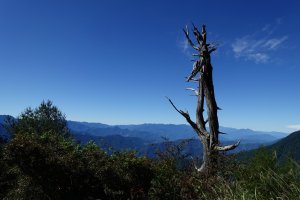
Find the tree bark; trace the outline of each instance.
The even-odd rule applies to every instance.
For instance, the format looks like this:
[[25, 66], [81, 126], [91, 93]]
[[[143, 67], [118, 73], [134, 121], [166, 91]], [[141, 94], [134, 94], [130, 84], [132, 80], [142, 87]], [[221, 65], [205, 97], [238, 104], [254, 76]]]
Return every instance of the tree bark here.
[[[210, 53], [216, 50], [215, 46], [206, 43], [206, 28], [204, 24], [202, 27], [202, 32], [201, 35], [197, 28], [193, 24], [193, 32], [199, 46], [195, 45], [190, 38], [188, 28], [184, 29], [183, 30], [188, 42], [192, 48], [199, 52], [193, 55], [199, 56], [198, 60], [196, 60], [193, 66], [193, 69], [190, 75], [187, 79], [188, 82], [192, 80], [198, 82], [198, 91], [188, 88], [190, 90], [194, 90], [198, 99], [197, 100], [196, 119], [196, 123], [192, 121], [188, 112], [183, 111], [178, 109], [177, 108], [170, 99], [168, 99], [177, 112], [178, 112], [183, 116], [192, 127], [194, 129], [203, 145], [203, 160], [202, 164], [200, 168], [195, 167], [200, 173], [204, 173], [212, 175], [217, 171], [218, 166], [219, 152], [231, 150], [235, 148], [239, 145], [239, 141], [235, 144], [230, 145], [226, 146], [220, 146], [219, 141], [219, 136], [220, 132], [219, 130], [218, 111], [219, 109], [216, 102], [214, 90], [213, 79], [213, 74], [212, 76], [213, 68], [211, 62]], [[204, 121], [203, 111], [204, 113], [204, 102], [206, 102], [206, 106], [208, 119]], [[194, 79], [195, 75], [199, 75], [199, 79]], [[209, 131], [207, 131], [206, 124], [208, 122]]]

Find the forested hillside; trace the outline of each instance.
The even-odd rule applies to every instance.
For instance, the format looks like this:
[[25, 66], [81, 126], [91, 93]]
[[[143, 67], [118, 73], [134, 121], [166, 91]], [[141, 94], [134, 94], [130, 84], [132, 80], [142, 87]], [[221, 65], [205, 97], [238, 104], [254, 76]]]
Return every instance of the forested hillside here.
[[283, 159], [286, 157], [290, 157], [300, 162], [300, 131], [297, 131], [290, 134], [290, 135], [282, 139], [274, 144], [269, 146], [270, 149], [272, 150], [276, 150], [277, 155], [279, 159]]
[[[194, 167], [201, 163], [197, 157], [191, 158], [182, 147], [187, 146], [191, 147], [187, 141], [161, 143], [161, 148], [157, 149], [155, 159], [137, 155], [131, 151], [117, 151], [111, 148], [109, 154], [91, 141], [83, 145], [78, 144], [71, 136], [64, 115], [50, 102], [44, 102], [37, 108], [24, 111], [10, 126], [10, 133], [12, 138], [8, 141], [0, 143], [0, 199], [7, 199], [148, 199], [187, 199], [265, 199], [281, 197], [291, 199], [298, 199], [300, 195], [300, 172], [299, 164], [289, 159], [277, 163], [277, 157], [263, 149], [255, 152], [255, 155], [246, 162], [237, 162], [234, 155], [221, 157], [218, 167], [218, 176], [208, 177], [196, 171]], [[121, 142], [124, 137], [118, 136], [109, 136], [113, 140]], [[299, 138], [298, 132], [291, 135], [294, 141]]]

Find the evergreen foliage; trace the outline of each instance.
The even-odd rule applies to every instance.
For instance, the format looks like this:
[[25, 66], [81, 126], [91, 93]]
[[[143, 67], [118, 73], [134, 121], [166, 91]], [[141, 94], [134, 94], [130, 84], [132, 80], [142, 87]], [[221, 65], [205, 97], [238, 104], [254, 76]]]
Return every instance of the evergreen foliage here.
[[6, 127], [13, 137], [17, 134], [29, 133], [32, 134], [40, 134], [45, 133], [50, 131], [54, 133], [64, 135], [62, 136], [67, 137], [70, 135], [70, 131], [67, 126], [66, 116], [55, 106], [53, 104], [49, 99], [47, 102], [43, 101], [38, 108], [33, 109], [30, 107], [28, 108], [18, 116], [16, 120], [11, 118], [7, 118], [6, 123]]

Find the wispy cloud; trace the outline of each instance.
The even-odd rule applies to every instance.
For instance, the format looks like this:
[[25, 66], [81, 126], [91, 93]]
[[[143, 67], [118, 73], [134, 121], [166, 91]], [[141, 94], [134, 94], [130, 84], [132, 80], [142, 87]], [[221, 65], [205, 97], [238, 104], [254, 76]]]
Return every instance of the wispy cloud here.
[[289, 36], [284, 36], [280, 38], [272, 38], [266, 41], [264, 45], [264, 47], [265, 47], [270, 50], [274, 50], [282, 43], [289, 38], [287, 37]]
[[189, 41], [185, 40], [182, 42], [182, 46], [183, 52], [186, 52], [189, 46], [188, 42]]
[[268, 62], [270, 57], [266, 54], [264, 53], [252, 53], [247, 55], [247, 59], [255, 61], [255, 63], [264, 63]]
[[179, 47], [186, 56], [191, 57], [192, 52], [190, 51], [190, 47], [188, 42], [185, 37], [182, 37], [177, 43]]
[[263, 28], [251, 34], [246, 35], [235, 39], [233, 43], [231, 44], [232, 50], [236, 58], [240, 58], [253, 61], [256, 63], [266, 63], [270, 61], [272, 52], [273, 52], [280, 48], [284, 42], [288, 39], [288, 35], [280, 36], [274, 36], [274, 31], [282, 22], [277, 20], [275, 25], [266, 24]]
[[300, 130], [300, 124], [296, 125], [288, 125], [287, 128], [298, 130]]

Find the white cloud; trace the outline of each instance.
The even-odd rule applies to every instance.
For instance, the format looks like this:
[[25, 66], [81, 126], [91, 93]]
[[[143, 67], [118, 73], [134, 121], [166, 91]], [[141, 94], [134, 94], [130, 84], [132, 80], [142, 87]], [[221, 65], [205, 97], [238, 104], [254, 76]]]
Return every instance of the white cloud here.
[[273, 52], [281, 47], [284, 42], [288, 39], [288, 35], [277, 37], [279, 36], [274, 36], [274, 30], [280, 25], [281, 21], [272, 26], [269, 24], [265, 25], [262, 29], [251, 34], [246, 35], [235, 39], [233, 43], [231, 44], [232, 50], [236, 58], [241, 58], [247, 60], [253, 61], [256, 63], [266, 63], [270, 61], [272, 52]]
[[183, 53], [189, 57], [190, 57], [191, 53], [189, 49], [189, 44], [186, 38], [185, 37], [183, 38], [182, 39], [178, 41], [178, 45], [180, 49], [181, 49]]
[[183, 44], [182, 45], [183, 51], [186, 52], [189, 46], [188, 40], [184, 40]]
[[251, 54], [248, 54], [247, 58], [256, 62], [254, 63], [267, 63], [269, 60], [269, 56], [267, 54], [261, 53], [255, 53]]
[[281, 43], [288, 39], [288, 36], [284, 36], [280, 38], [272, 38], [266, 41], [264, 45], [264, 47], [269, 48], [267, 49], [273, 50], [277, 48]]
[[300, 130], [300, 124], [296, 125], [287, 125], [287, 128], [291, 129]]
[[248, 47], [249, 49], [249, 45], [248, 41], [244, 38], [245, 39], [241, 38], [243, 39], [236, 39], [236, 40], [232, 45], [233, 50], [236, 56], [239, 57], [241, 53], [242, 54]]

